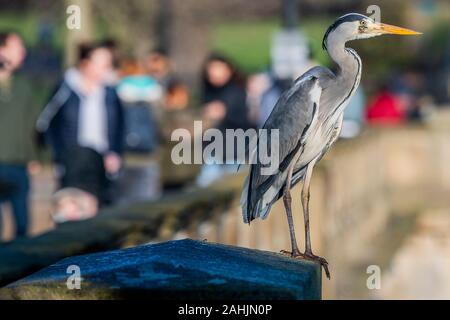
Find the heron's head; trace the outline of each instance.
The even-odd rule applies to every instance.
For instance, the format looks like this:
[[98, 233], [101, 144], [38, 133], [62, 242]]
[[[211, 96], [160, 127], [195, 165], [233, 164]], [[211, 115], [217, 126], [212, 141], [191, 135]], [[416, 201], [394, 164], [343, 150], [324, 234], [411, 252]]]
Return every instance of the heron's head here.
[[373, 19], [363, 15], [355, 13], [350, 13], [339, 18], [329, 27], [325, 34], [323, 41], [323, 48], [327, 49], [330, 39], [344, 43], [352, 40], [365, 39], [383, 35], [385, 34], [408, 35], [418, 35], [422, 33], [407, 29], [382, 23], [376, 22]]

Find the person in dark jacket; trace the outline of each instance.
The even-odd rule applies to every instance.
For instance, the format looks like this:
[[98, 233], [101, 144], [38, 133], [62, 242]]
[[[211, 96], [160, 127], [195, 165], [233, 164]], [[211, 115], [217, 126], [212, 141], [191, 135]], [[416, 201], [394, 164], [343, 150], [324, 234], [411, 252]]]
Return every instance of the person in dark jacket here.
[[[0, 32], [0, 205], [6, 202], [11, 205], [16, 227], [15, 235], [19, 237], [26, 236], [29, 223], [29, 201], [30, 179], [29, 174], [31, 167], [35, 165], [36, 155], [32, 137], [35, 122], [38, 113], [33, 95], [30, 94], [32, 87], [29, 81], [16, 71], [21, 68], [26, 55], [26, 50], [20, 36], [13, 32]], [[0, 209], [0, 242], [1, 240], [1, 229], [2, 215]]]
[[[102, 204], [105, 200], [105, 193], [107, 186], [102, 183], [104, 175], [112, 177], [118, 173], [122, 162], [121, 158], [124, 127], [124, 119], [122, 106], [114, 88], [107, 85], [108, 76], [112, 69], [113, 58], [110, 49], [101, 44], [96, 45], [89, 44], [80, 46], [78, 65], [74, 68], [69, 69], [39, 118], [37, 125], [38, 131], [42, 133], [51, 147], [58, 170], [61, 188], [78, 188], [92, 195]], [[82, 179], [76, 178], [87, 174], [83, 168], [89, 168], [90, 179]], [[92, 168], [96, 168], [97, 174], [92, 174]], [[93, 161], [101, 162], [96, 164], [90, 163]], [[98, 186], [102, 184], [103, 188], [91, 186]], [[84, 165], [79, 161], [86, 161]]]
[[202, 102], [204, 106], [205, 116], [208, 118], [216, 121], [216, 127], [221, 130], [230, 129], [248, 129], [254, 127], [250, 120], [247, 105], [247, 97], [245, 87], [245, 81], [236, 68], [227, 58], [217, 54], [212, 54], [206, 61], [203, 73], [203, 87]]
[[[235, 171], [237, 167], [238, 158], [244, 155], [237, 155], [235, 141], [226, 141], [226, 129], [240, 129], [247, 130], [255, 127], [251, 121], [247, 104], [247, 97], [245, 85], [245, 81], [238, 71], [235, 65], [225, 57], [218, 54], [212, 54], [205, 62], [203, 73], [203, 90], [202, 99], [204, 115], [205, 120], [209, 121], [215, 128], [220, 130], [224, 137], [224, 142], [223, 159], [226, 164], [216, 165], [207, 165], [203, 166], [202, 171], [197, 181], [201, 185], [205, 186], [225, 173]], [[228, 144], [235, 147], [235, 157], [233, 158], [226, 154]], [[230, 165], [230, 163], [235, 163], [235, 165]]]

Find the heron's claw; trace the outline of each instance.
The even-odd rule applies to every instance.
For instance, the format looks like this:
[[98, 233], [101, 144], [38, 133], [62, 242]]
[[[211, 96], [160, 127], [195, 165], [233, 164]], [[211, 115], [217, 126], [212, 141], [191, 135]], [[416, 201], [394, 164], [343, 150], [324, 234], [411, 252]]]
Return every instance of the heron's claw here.
[[311, 253], [306, 253], [303, 255], [304, 259], [310, 260], [318, 263], [322, 266], [328, 279], [330, 280], [331, 277], [329, 269], [327, 260], [321, 257], [315, 255]]
[[291, 252], [283, 250], [282, 249], [281, 254], [289, 256], [293, 258], [307, 260], [313, 261], [319, 263], [323, 268], [328, 279], [332, 278], [331, 277], [329, 269], [327, 260], [321, 257], [315, 255], [311, 253], [307, 253], [303, 254], [299, 252]]
[[302, 254], [298, 251], [291, 252], [291, 251], [282, 250], [279, 252], [283, 255], [294, 258], [302, 258], [303, 256], [303, 254]]

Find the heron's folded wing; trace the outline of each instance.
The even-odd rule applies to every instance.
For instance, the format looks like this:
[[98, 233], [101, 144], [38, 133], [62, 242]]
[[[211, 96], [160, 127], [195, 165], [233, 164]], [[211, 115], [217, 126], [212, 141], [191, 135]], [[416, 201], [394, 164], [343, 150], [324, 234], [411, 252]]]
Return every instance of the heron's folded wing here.
[[[307, 74], [297, 80], [292, 88], [283, 94], [270, 115], [263, 128], [266, 135], [260, 135], [255, 153], [255, 157], [251, 170], [249, 179], [251, 192], [249, 192], [249, 206], [254, 207], [260, 196], [266, 192], [273, 184], [279, 175], [284, 173], [288, 167], [296, 153], [299, 151], [309, 132], [308, 130], [313, 122], [317, 118], [319, 109], [319, 103], [322, 90], [317, 77]], [[262, 174], [263, 165], [257, 156], [263, 144], [266, 148], [268, 157], [273, 158], [272, 151], [271, 138], [274, 133], [273, 129], [278, 129], [279, 140], [277, 144], [278, 146], [278, 157], [279, 169], [276, 173], [269, 175]]]

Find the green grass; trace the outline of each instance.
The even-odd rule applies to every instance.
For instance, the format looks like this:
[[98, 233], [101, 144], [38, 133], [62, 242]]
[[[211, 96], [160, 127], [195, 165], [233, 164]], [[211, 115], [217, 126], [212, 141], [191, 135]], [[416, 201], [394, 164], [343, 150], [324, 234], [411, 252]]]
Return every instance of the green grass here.
[[34, 44], [36, 31], [37, 30], [38, 20], [36, 15], [24, 13], [19, 16], [15, 14], [9, 13], [0, 13], [0, 30], [11, 30], [19, 32], [24, 38], [27, 44]]
[[[270, 63], [270, 51], [272, 39], [275, 33], [281, 29], [279, 20], [261, 20], [259, 21], [237, 22], [231, 22], [221, 23], [213, 26], [212, 39], [212, 46], [213, 50], [218, 51], [230, 57], [246, 72], [253, 72], [262, 70], [268, 67]], [[301, 25], [300, 30], [304, 33], [310, 45], [314, 59], [321, 64], [327, 65], [330, 62], [322, 49], [322, 40], [324, 32], [331, 19], [323, 18], [319, 19], [303, 19]]]
[[[16, 13], [14, 12], [0, 12], [0, 31], [7, 31], [12, 30], [18, 32], [23, 38], [27, 46], [31, 47], [35, 46], [38, 40], [37, 35], [39, 27], [39, 16], [32, 12], [27, 13], [27, 12]], [[65, 25], [63, 21], [60, 23], [55, 24], [54, 44], [58, 50], [62, 50], [65, 45]]]

